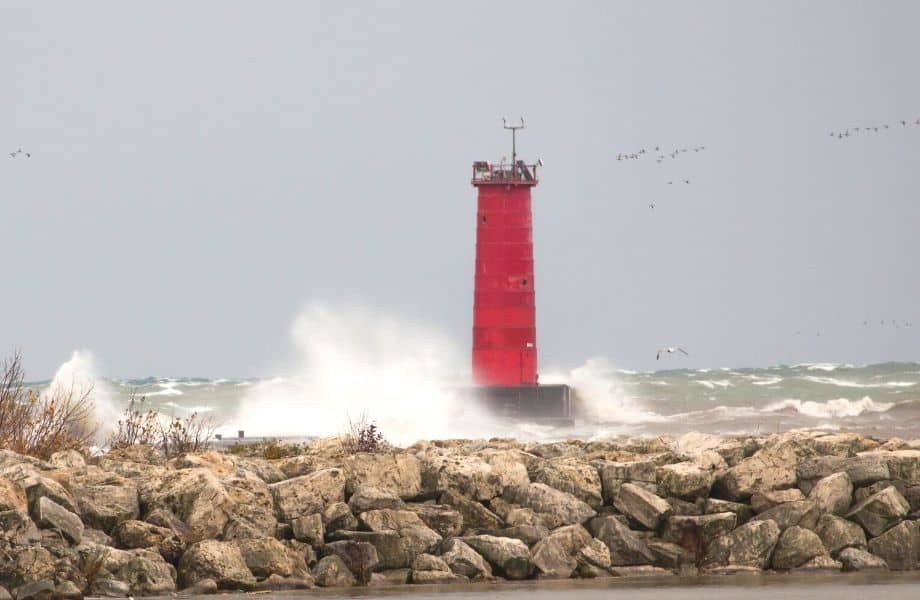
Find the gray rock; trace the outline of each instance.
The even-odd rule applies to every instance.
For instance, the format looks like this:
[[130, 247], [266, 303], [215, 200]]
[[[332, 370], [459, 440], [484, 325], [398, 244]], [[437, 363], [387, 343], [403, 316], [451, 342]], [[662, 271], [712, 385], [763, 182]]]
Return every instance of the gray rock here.
[[846, 472], [853, 484], [859, 486], [890, 478], [888, 464], [884, 457], [879, 454], [871, 453], [848, 458], [830, 456], [808, 458], [799, 463], [796, 470], [799, 479], [809, 481], [818, 480], [839, 472]]
[[286, 591], [311, 589], [316, 587], [315, 581], [310, 573], [306, 576], [301, 578], [295, 577], [284, 577], [274, 574], [261, 581], [257, 582], [254, 589], [256, 591]]
[[819, 536], [813, 532], [797, 526], [791, 526], [781, 534], [772, 556], [772, 567], [779, 570], [786, 570], [798, 567], [816, 557], [825, 555], [827, 552]]
[[359, 514], [359, 523], [368, 530], [373, 531], [400, 531], [409, 527], [425, 527], [424, 523], [415, 512], [406, 510], [378, 509]]
[[657, 470], [658, 466], [652, 459], [626, 462], [601, 462], [596, 464], [601, 481], [603, 501], [607, 504], [612, 504], [622, 484], [629, 482], [657, 487]]
[[41, 580], [26, 584], [18, 588], [14, 592], [17, 600], [52, 600], [55, 588], [53, 580], [48, 579]]
[[529, 473], [531, 481], [545, 484], [557, 490], [571, 494], [596, 510], [603, 505], [603, 501], [601, 480], [596, 468], [578, 459], [568, 458], [551, 459], [540, 464]]
[[501, 537], [505, 537], [517, 539], [522, 541], [529, 546], [531, 546], [549, 535], [549, 531], [546, 527], [530, 525], [516, 525], [516, 526], [504, 528], [493, 531], [474, 532], [476, 533], [485, 533]]
[[366, 484], [360, 484], [356, 489], [348, 502], [348, 506], [352, 513], [356, 515], [364, 512], [381, 509], [388, 509], [401, 510], [405, 509], [405, 504], [401, 498], [392, 491], [385, 491]]
[[411, 573], [411, 582], [414, 584], [424, 584], [433, 585], [455, 583], [469, 581], [464, 577], [453, 573], [449, 570], [445, 571], [435, 570], [413, 570]]
[[46, 497], [70, 512], [79, 515], [79, 508], [77, 503], [70, 492], [57, 482], [50, 478], [39, 476], [32, 476], [19, 481], [18, 484], [25, 490], [30, 510], [33, 514], [36, 509], [40, 498]]
[[505, 489], [502, 496], [508, 502], [528, 508], [541, 515], [549, 528], [555, 528], [559, 526], [585, 522], [597, 513], [589, 505], [569, 494], [554, 489], [540, 483], [532, 483], [527, 486], [510, 486]]
[[332, 503], [344, 501], [346, 479], [343, 470], [336, 468], [328, 468], [309, 474], [279, 482], [268, 486], [274, 499], [276, 510], [279, 520], [290, 521], [296, 518], [316, 513], [321, 513]]
[[51, 579], [55, 577], [57, 571], [54, 557], [46, 548], [39, 546], [26, 546], [24, 547], [14, 547], [10, 552], [10, 556], [4, 556], [4, 560], [0, 561], [0, 580], [12, 587], [20, 586], [44, 579]]
[[[778, 505], [753, 517], [752, 522], [768, 520], [774, 521], [782, 531], [794, 525], [810, 525], [805, 528], [811, 529], [816, 525], [817, 520], [818, 516], [815, 503], [810, 500], [801, 500], [803, 501], [789, 502]], [[812, 516], [815, 523], [815, 525], [811, 525], [810, 521]], [[803, 520], [810, 522], [803, 524]]]
[[690, 561], [690, 556], [684, 548], [675, 543], [656, 538], [653, 538], [646, 541], [649, 550], [656, 556], [655, 565], [664, 568], [674, 571], [678, 571], [682, 566]]
[[737, 528], [729, 534], [716, 538], [710, 546], [703, 562], [705, 567], [732, 566], [746, 566], [764, 569], [769, 566], [771, 557], [781, 532], [775, 521], [769, 520], [753, 520]]
[[842, 550], [846, 548], [866, 548], [866, 537], [863, 529], [857, 524], [837, 516], [826, 514], [821, 516], [817, 524], [816, 532], [821, 539], [825, 547], [832, 556], [836, 556]]
[[843, 571], [887, 570], [888, 566], [885, 560], [871, 554], [867, 551], [852, 547], [846, 548], [839, 553], [838, 558], [843, 565]]
[[84, 528], [83, 523], [77, 515], [69, 511], [46, 496], [41, 496], [38, 500], [35, 515], [35, 522], [39, 527], [57, 529], [72, 543], [77, 544], [81, 542]]
[[[450, 490], [476, 501], [485, 501], [500, 495], [505, 484], [502, 469], [497, 469], [480, 456], [468, 455], [444, 454], [437, 451], [418, 456], [421, 460], [421, 477], [423, 494], [434, 496]], [[526, 467], [518, 465], [521, 471], [518, 475], [527, 480]]]
[[422, 494], [421, 465], [420, 460], [412, 454], [396, 453], [359, 453], [344, 457], [342, 465], [347, 478], [346, 493], [353, 494], [360, 485], [364, 484], [372, 486], [384, 492], [389, 492], [404, 500], [415, 498]]
[[0, 476], [0, 512], [14, 510], [23, 512], [27, 512], [28, 508], [28, 504], [25, 490], [20, 486], [4, 477]]
[[753, 510], [758, 513], [764, 512], [774, 507], [784, 503], [800, 501], [805, 499], [805, 495], [797, 488], [790, 488], [779, 490], [766, 490], [755, 492], [750, 499], [750, 505]]
[[167, 562], [176, 563], [182, 555], [186, 546], [183, 540], [173, 530], [151, 524], [143, 521], [131, 520], [121, 522], [112, 531], [112, 539], [118, 547], [124, 549], [155, 548]]
[[124, 598], [130, 596], [131, 590], [128, 583], [114, 579], [105, 578], [101, 578], [93, 581], [91, 585], [87, 591], [90, 596], [116, 598]]
[[729, 512], [698, 516], [672, 516], [668, 518], [661, 537], [666, 541], [675, 543], [685, 548], [694, 550], [701, 554], [705, 554], [704, 549], [708, 547], [714, 539], [731, 532], [736, 526], [737, 516], [733, 513]]
[[229, 514], [232, 509], [232, 500], [217, 475], [206, 468], [192, 468], [173, 471], [167, 471], [161, 475], [150, 475], [139, 488], [141, 500], [148, 510], [168, 509], [188, 527], [184, 535], [188, 542], [212, 539], [222, 536], [229, 519]]
[[905, 494], [908, 487], [903, 481], [897, 480], [881, 480], [864, 487], [855, 488], [853, 496], [853, 504], [859, 504], [871, 496], [889, 487], [894, 487], [910, 502]]
[[445, 505], [421, 504], [411, 503], [406, 505], [407, 509], [415, 512], [424, 523], [427, 526], [435, 531], [444, 538], [456, 536], [460, 535], [464, 529], [464, 522], [463, 515], [457, 510], [449, 506]]
[[450, 568], [444, 560], [434, 555], [425, 553], [416, 557], [411, 567], [413, 571], [438, 571], [449, 572]]
[[818, 510], [823, 513], [829, 513], [842, 516], [849, 508], [852, 500], [853, 490], [852, 482], [845, 471], [828, 476], [818, 481], [809, 493], [809, 498], [815, 502]]
[[332, 541], [350, 540], [369, 543], [376, 549], [378, 556], [380, 569], [408, 569], [417, 554], [428, 551], [410, 552], [399, 533], [393, 531], [377, 532], [351, 531], [339, 530], [329, 536]]
[[673, 572], [659, 567], [648, 565], [642, 566], [613, 566], [610, 570], [611, 574], [618, 577], [653, 577], [674, 576]]
[[445, 541], [442, 547], [443, 553], [441, 557], [453, 573], [475, 580], [492, 578], [492, 571], [490, 565], [481, 555], [460, 539], [452, 538]]
[[904, 449], [883, 453], [887, 459], [890, 474], [892, 479], [902, 480], [909, 484], [907, 485], [920, 484], [920, 449]]
[[870, 540], [868, 546], [871, 553], [885, 560], [891, 570], [910, 570], [920, 568], [920, 521], [904, 521], [890, 529], [881, 535]]
[[322, 558], [317, 564], [313, 573], [316, 584], [323, 587], [350, 587], [357, 584], [355, 577], [341, 558], [337, 555], [333, 554]]
[[127, 584], [131, 593], [141, 595], [163, 595], [173, 593], [176, 588], [176, 570], [172, 565], [167, 563], [159, 553], [153, 550], [141, 549], [121, 550], [104, 547], [94, 547], [88, 544], [84, 544], [78, 547], [81, 563], [85, 569], [88, 560], [101, 560], [102, 572], [108, 572], [113, 579]]
[[252, 574], [258, 578], [266, 578], [273, 575], [285, 578], [293, 577], [299, 579], [311, 578], [303, 555], [298, 553], [278, 540], [271, 538], [251, 539], [240, 540], [236, 542], [246, 565]]
[[485, 535], [464, 537], [463, 541], [488, 561], [494, 572], [508, 579], [526, 579], [531, 575], [535, 567], [531, 553], [525, 544], [519, 540]]
[[861, 524], [872, 537], [878, 536], [888, 529], [895, 525], [909, 513], [910, 509], [909, 505], [900, 493], [893, 487], [889, 487], [868, 498], [854, 507], [845, 517]]
[[714, 472], [709, 469], [704, 469], [692, 462], [685, 462], [668, 465], [658, 468], [657, 472], [658, 494], [665, 497], [676, 497], [688, 500], [694, 500], [698, 498], [707, 496], [714, 482]]
[[326, 533], [342, 530], [355, 530], [358, 526], [358, 520], [351, 512], [347, 504], [343, 502], [333, 502], [322, 512], [322, 520], [324, 527]]
[[371, 574], [378, 566], [380, 562], [375, 546], [367, 542], [349, 541], [337, 541], [326, 544], [323, 548], [323, 553], [327, 556], [334, 555], [339, 557], [355, 577], [358, 583], [365, 585], [370, 581]]
[[291, 522], [293, 538], [297, 540], [315, 546], [321, 545], [324, 541], [325, 531], [321, 514], [316, 514], [296, 518]]
[[842, 563], [825, 554], [817, 556], [811, 559], [798, 567], [791, 570], [794, 572], [840, 572], [843, 568]]
[[82, 590], [77, 585], [70, 581], [62, 581], [55, 587], [54, 596], [56, 600], [83, 600], [84, 596]]
[[193, 596], [215, 594], [218, 590], [218, 586], [215, 580], [208, 578], [206, 578], [198, 581], [194, 584], [181, 590], [180, 595], [185, 596]]
[[791, 446], [785, 446], [780, 448], [770, 449], [764, 448], [752, 456], [743, 460], [723, 473], [717, 482], [717, 486], [728, 499], [739, 501], [749, 498], [757, 491], [789, 488], [795, 485], [796, 479], [795, 465], [798, 459], [795, 448]]
[[194, 544], [186, 550], [178, 564], [178, 577], [180, 585], [184, 587], [191, 586], [203, 579], [213, 579], [220, 589], [234, 590], [238, 589], [249, 590], [255, 585], [255, 579], [246, 564], [239, 547], [234, 543], [211, 540], [204, 540]]
[[122, 485], [94, 485], [75, 488], [74, 493], [81, 511], [82, 521], [88, 526], [110, 533], [115, 526], [123, 521], [137, 519], [139, 515], [139, 507], [137, 487], [132, 483], [126, 482]]
[[494, 531], [502, 528], [504, 524], [498, 516], [480, 503], [463, 496], [455, 491], [449, 490], [440, 496], [439, 504], [453, 507], [461, 516], [464, 530], [477, 530]]
[[586, 545], [579, 549], [575, 556], [576, 560], [579, 565], [586, 565], [604, 570], [608, 569], [611, 565], [612, 560], [608, 546], [602, 541], [596, 538], [592, 538]]
[[621, 486], [613, 505], [620, 511], [649, 530], [656, 530], [661, 521], [670, 515], [671, 507], [664, 499], [631, 483], [626, 483]]
[[736, 527], [744, 524], [754, 516], [754, 510], [747, 504], [712, 498], [706, 498], [703, 508], [703, 514], [716, 514], [726, 512], [730, 512], [736, 514]]
[[578, 565], [577, 561], [568, 554], [559, 540], [549, 537], [534, 544], [532, 554], [533, 562], [542, 576], [553, 578], [570, 578]]
[[655, 562], [656, 557], [649, 549], [645, 542], [635, 535], [629, 528], [616, 518], [611, 516], [593, 518], [588, 524], [588, 529], [593, 536], [601, 541], [608, 547], [611, 557], [611, 564], [615, 566], [625, 566], [651, 564]]
[[372, 574], [370, 586], [404, 585], [409, 583], [411, 572], [407, 567], [400, 569], [386, 569]]

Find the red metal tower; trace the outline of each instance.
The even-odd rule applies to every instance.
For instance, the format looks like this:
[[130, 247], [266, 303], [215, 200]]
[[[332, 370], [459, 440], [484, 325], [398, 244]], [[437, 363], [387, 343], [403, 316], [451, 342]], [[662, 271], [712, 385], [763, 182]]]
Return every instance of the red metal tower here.
[[496, 386], [533, 386], [538, 384], [531, 199], [531, 188], [537, 185], [537, 164], [526, 164], [516, 158], [516, 132], [524, 127], [523, 117], [519, 125], [504, 125], [512, 134], [512, 159], [495, 164], [480, 161], [473, 164], [472, 185], [478, 189], [472, 362], [474, 382], [479, 385]]

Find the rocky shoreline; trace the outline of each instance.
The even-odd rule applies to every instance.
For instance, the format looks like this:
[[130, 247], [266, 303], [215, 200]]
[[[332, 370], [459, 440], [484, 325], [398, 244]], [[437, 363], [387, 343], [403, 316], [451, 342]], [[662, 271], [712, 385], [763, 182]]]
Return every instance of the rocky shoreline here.
[[525, 443], [507, 439], [431, 441], [378, 453], [346, 453], [338, 440], [317, 441], [295, 456], [273, 460], [212, 451], [166, 459], [150, 447], [130, 447], [87, 459], [73, 451], [55, 454], [47, 462], [0, 450], [0, 599], [79, 599], [85, 595], [114, 597], [333, 587], [513, 580], [779, 572], [823, 572], [920, 569], [920, 440], [877, 440], [856, 434], [799, 431], [760, 437], [724, 438], [701, 434], [670, 438]]

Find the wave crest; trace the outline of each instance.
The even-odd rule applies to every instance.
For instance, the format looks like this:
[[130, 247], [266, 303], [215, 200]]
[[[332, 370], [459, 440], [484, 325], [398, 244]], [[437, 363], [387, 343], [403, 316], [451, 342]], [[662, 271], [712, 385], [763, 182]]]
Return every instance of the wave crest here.
[[851, 400], [844, 398], [833, 399], [826, 402], [804, 401], [797, 399], [787, 399], [772, 403], [763, 408], [761, 412], [777, 412], [791, 410], [800, 414], [816, 418], [826, 418], [855, 417], [867, 412], [876, 413], [886, 412], [896, 404], [888, 402], [876, 402], [867, 395], [859, 400]]

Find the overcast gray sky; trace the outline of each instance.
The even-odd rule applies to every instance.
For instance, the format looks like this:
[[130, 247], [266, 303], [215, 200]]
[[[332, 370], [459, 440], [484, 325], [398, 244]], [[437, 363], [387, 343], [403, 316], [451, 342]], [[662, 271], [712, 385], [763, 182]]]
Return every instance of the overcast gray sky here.
[[[499, 117], [525, 115], [529, 126], [518, 141], [523, 157], [547, 163], [534, 197], [540, 367], [573, 366], [601, 354], [623, 368], [655, 368], [655, 348], [680, 343], [692, 353], [680, 366], [756, 366], [805, 360], [864, 362], [920, 359], [920, 278], [918, 274], [920, 119], [920, 3], [914, 2], [424, 2], [3, 2], [0, 6], [0, 151], [0, 272], [0, 350], [22, 349], [30, 377], [46, 377], [78, 347], [99, 355], [109, 376], [258, 376], [290, 352], [289, 325], [303, 306], [316, 301], [357, 303], [432, 325], [466, 348], [470, 342], [475, 211], [469, 164], [510, 152]], [[658, 165], [653, 158], [617, 163], [616, 154], [654, 145], [708, 148]], [[832, 140], [828, 132], [889, 123], [884, 133]], [[914, 328], [879, 327], [881, 320], [913, 321]], [[22, 145], [32, 159], [6, 155]]]

